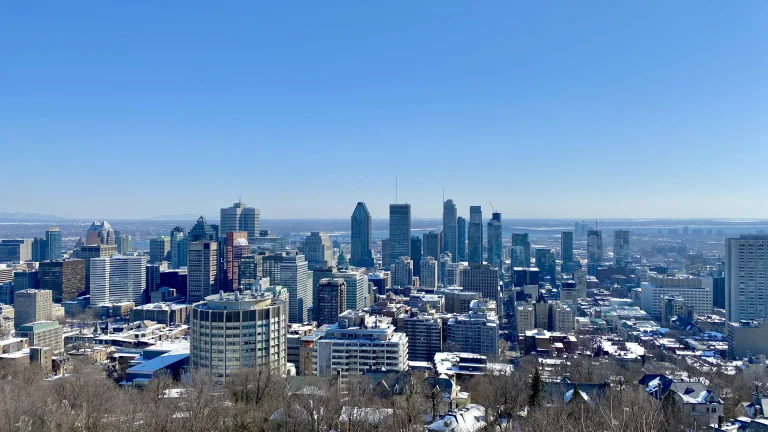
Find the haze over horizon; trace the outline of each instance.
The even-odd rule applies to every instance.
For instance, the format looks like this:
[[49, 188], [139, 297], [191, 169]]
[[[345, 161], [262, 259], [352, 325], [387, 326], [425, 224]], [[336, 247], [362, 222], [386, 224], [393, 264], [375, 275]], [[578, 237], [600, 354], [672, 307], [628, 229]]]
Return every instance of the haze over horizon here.
[[481, 205], [490, 216], [490, 200], [505, 218], [598, 219], [768, 218], [768, 201], [760, 199], [768, 185], [768, 173], [745, 162], [767, 160], [768, 75], [768, 2], [617, 2], [593, 1], [539, 5], [491, 1], [482, 3], [432, 2], [265, 4], [238, 2], [223, 4], [59, 3], [35, 9], [12, 3], [0, 4], [0, 95], [0, 142], [5, 180], [19, 185], [4, 188], [0, 211], [39, 213], [79, 219], [139, 219], [178, 214], [214, 215], [238, 199], [261, 209], [261, 218], [348, 218], [359, 200], [366, 202], [374, 218], [386, 218], [399, 179], [398, 201], [411, 203], [414, 218], [440, 218], [443, 186], [465, 218], [470, 205]]

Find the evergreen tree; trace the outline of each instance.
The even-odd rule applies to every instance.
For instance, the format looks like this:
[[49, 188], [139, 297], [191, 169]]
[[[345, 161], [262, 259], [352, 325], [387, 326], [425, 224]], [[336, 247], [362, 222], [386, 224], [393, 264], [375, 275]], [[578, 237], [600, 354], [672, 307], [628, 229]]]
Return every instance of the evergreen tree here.
[[533, 407], [537, 406], [540, 402], [542, 390], [542, 382], [538, 367], [535, 370], [531, 380], [530, 391], [528, 401], [528, 406]]

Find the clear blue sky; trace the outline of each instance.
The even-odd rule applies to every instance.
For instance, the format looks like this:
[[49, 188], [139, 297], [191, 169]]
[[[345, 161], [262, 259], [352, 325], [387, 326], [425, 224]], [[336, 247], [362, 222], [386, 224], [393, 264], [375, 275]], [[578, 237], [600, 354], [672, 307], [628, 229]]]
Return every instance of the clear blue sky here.
[[493, 1], [281, 2], [51, 2], [47, 4], [0, 3], [0, 166], [4, 177], [0, 209], [87, 218], [135, 218], [184, 213], [216, 214], [240, 195], [266, 218], [349, 217], [357, 201], [366, 201], [375, 218], [386, 217], [398, 175], [400, 200], [412, 203], [414, 216], [440, 216], [442, 186], [466, 216], [470, 204], [495, 205], [507, 218], [524, 217], [768, 217], [768, 1], [618, 1], [541, 2]]

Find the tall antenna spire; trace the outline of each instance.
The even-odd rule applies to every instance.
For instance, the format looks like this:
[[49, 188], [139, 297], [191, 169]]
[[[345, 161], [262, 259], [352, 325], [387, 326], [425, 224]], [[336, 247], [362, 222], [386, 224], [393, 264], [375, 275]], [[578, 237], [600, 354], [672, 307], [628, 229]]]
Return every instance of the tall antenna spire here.
[[442, 200], [444, 204], [445, 202], [445, 192], [444, 194], [445, 190], [444, 186], [443, 184], [442, 191]]
[[398, 178], [396, 175], [396, 204], [399, 204], [398, 197]]

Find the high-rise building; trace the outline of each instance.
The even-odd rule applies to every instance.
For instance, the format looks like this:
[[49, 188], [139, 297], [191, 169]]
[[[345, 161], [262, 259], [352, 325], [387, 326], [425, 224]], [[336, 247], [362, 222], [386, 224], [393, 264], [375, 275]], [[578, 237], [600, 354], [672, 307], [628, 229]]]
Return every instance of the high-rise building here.
[[445, 252], [439, 256], [439, 260], [437, 260], [438, 268], [438, 283], [444, 286], [457, 285], [456, 283], [447, 283], [449, 269], [452, 263], [452, 257], [449, 252]]
[[535, 253], [535, 263], [541, 277], [550, 277], [550, 286], [555, 286], [556, 282], [556, 260], [553, 250], [546, 248], [536, 248]]
[[85, 245], [80, 247], [80, 257], [85, 261], [85, 275], [86, 293], [90, 294], [90, 262], [92, 258], [98, 258], [109, 257], [117, 253], [117, 248], [115, 244], [95, 244], [93, 245]]
[[186, 236], [183, 228], [177, 226], [172, 229], [170, 233], [170, 267], [176, 269], [188, 266], [187, 265], [187, 246], [186, 246], [188, 239]]
[[[414, 263], [420, 263], [423, 255], [422, 239], [417, 236], [411, 236], [411, 258]], [[420, 269], [417, 265], [414, 268], [414, 276], [420, 277]]]
[[289, 292], [288, 316], [289, 322], [299, 324], [306, 322], [309, 318], [308, 310], [313, 306], [313, 294], [312, 279], [304, 255], [297, 252], [293, 251], [263, 256], [263, 272], [265, 277], [269, 277], [272, 285], [281, 285]]
[[468, 228], [468, 261], [470, 265], [483, 263], [483, 237], [482, 214], [482, 210], [481, 206], [470, 206], [470, 216]]
[[109, 303], [132, 302], [136, 305], [143, 305], [145, 301], [147, 256], [128, 256], [116, 255], [111, 257], [95, 258], [91, 259], [91, 292], [90, 303], [94, 305]]
[[61, 259], [62, 255], [62, 235], [60, 229], [56, 227], [52, 227], [46, 231], [46, 248], [45, 260], [56, 260]]
[[470, 312], [466, 314], [454, 315], [444, 322], [445, 334], [444, 347], [452, 351], [466, 353], [494, 356], [499, 355], [499, 322], [495, 313], [484, 309], [481, 301], [475, 301]]
[[320, 280], [317, 289], [317, 296], [318, 302], [314, 307], [315, 319], [319, 326], [327, 324], [335, 324], [338, 320], [338, 316], [346, 310], [346, 282], [342, 279], [337, 279], [325, 278]]
[[96, 245], [100, 244], [109, 245], [115, 245], [115, 232], [107, 221], [100, 222], [98, 221], [94, 221], [89, 228], [86, 235], [85, 245]]
[[487, 264], [475, 264], [466, 268], [462, 274], [462, 284], [465, 291], [479, 292], [484, 298], [498, 302], [499, 298], [499, 270]]
[[386, 238], [381, 240], [381, 268], [389, 268], [390, 245], [390, 239]]
[[311, 232], [310, 235], [305, 238], [303, 246], [303, 253], [310, 269], [332, 266], [333, 262], [333, 246], [330, 239], [326, 233], [322, 232]]
[[156, 263], [170, 260], [170, 238], [165, 236], [160, 236], [150, 239], [150, 247], [149, 262]]
[[31, 260], [35, 262], [41, 262], [47, 260], [48, 250], [48, 245], [46, 239], [37, 237], [32, 240], [31, 253]]
[[187, 294], [188, 302], [192, 303], [204, 300], [208, 296], [219, 291], [218, 282], [218, 242], [214, 241], [192, 241], [187, 244], [188, 265], [187, 270], [188, 275], [187, 282]]
[[471, 303], [481, 297], [481, 293], [475, 292], [467, 291], [460, 287], [453, 286], [449, 287], [439, 288], [436, 292], [436, 294], [444, 296], [445, 300], [445, 312], [457, 314], [460, 313], [466, 313], [470, 311]]
[[726, 251], [725, 274], [725, 298], [726, 314], [728, 322], [768, 318], [768, 235], [761, 234], [757, 235], [742, 235], [738, 238], [728, 238], [725, 242]]
[[207, 296], [203, 302], [194, 305], [190, 318], [190, 366], [195, 370], [206, 371], [217, 383], [224, 383], [227, 378], [245, 368], [254, 367], [266, 367], [278, 376], [285, 374], [287, 369], [287, 339], [288, 327], [287, 306], [284, 301], [273, 298], [269, 293], [257, 293], [245, 291], [242, 295], [238, 292]]
[[512, 233], [511, 242], [512, 247], [510, 251], [511, 263], [511, 267], [521, 267], [528, 268], [531, 264], [531, 246], [528, 233]]
[[629, 248], [630, 246], [630, 233], [626, 230], [614, 230], [614, 261], [617, 266], [621, 266], [630, 261], [631, 257]]
[[151, 296], [151, 293], [156, 291], [163, 287], [161, 283], [161, 276], [162, 272], [168, 270], [167, 262], [163, 262], [159, 263], [149, 263], [145, 265], [145, 287], [146, 295]]
[[603, 249], [602, 232], [598, 230], [590, 230], [588, 232], [587, 248], [588, 262], [588, 276], [597, 276], [597, 269], [603, 264]]
[[343, 306], [345, 310], [361, 310], [366, 307], [366, 296], [368, 288], [368, 277], [365, 273], [361, 272], [345, 270], [339, 270], [332, 273], [332, 278], [344, 280], [346, 287], [346, 304]]
[[397, 262], [400, 257], [410, 257], [411, 221], [411, 208], [410, 204], [390, 204], [390, 223], [389, 230], [390, 234], [389, 238], [390, 242], [390, 255], [389, 260], [390, 264]]
[[561, 234], [561, 257], [562, 261], [561, 270], [564, 273], [571, 273], [577, 268], [576, 263], [574, 259], [573, 246], [573, 237], [574, 233], [571, 231], [563, 231]]
[[457, 214], [457, 210], [456, 206], [452, 200], [448, 198], [443, 205], [443, 246], [439, 252], [449, 251], [454, 258], [458, 255], [458, 235]]
[[462, 217], [457, 217], [457, 233], [458, 233], [457, 250], [458, 256], [456, 260], [458, 262], [462, 262], [467, 260], [467, 223], [466, 219]]
[[230, 292], [238, 289], [239, 285], [239, 262], [244, 253], [249, 255], [250, 249], [247, 239], [247, 233], [243, 231], [231, 231], [226, 234], [224, 257], [224, 268], [222, 269], [224, 276], [223, 281], [225, 286], [220, 288]]
[[52, 320], [52, 292], [47, 290], [30, 289], [16, 292], [14, 295], [15, 328], [19, 329], [22, 325], [39, 321], [48, 320]]
[[132, 244], [131, 237], [125, 234], [115, 235], [116, 247], [117, 253], [122, 254], [126, 254], [132, 251]]
[[59, 260], [42, 262], [39, 266], [39, 282], [41, 290], [48, 290], [52, 291], [53, 302], [59, 303], [75, 298], [85, 291], [85, 261], [81, 259], [75, 259], [71, 260]]
[[501, 271], [503, 263], [502, 240], [502, 231], [501, 212], [493, 212], [491, 220], [487, 223], [488, 243], [487, 252], [488, 262], [491, 266], [500, 269]]
[[396, 262], [392, 264], [391, 272], [392, 286], [399, 287], [403, 287], [412, 286], [413, 282], [413, 263], [409, 257], [401, 256]]
[[215, 230], [212, 226], [208, 224], [206, 219], [201, 215], [193, 227], [189, 232], [188, 237], [188, 243], [200, 241], [216, 241], [218, 238], [217, 230]]
[[221, 208], [220, 217], [219, 235], [224, 236], [229, 232], [238, 231], [243, 231], [247, 233], [247, 238], [251, 243], [255, 243], [255, 239], [259, 237], [260, 225], [260, 213], [259, 209], [249, 207], [241, 200], [228, 208]]
[[14, 272], [13, 278], [14, 292], [29, 289], [39, 289], [39, 272], [35, 270], [24, 270]]
[[430, 256], [436, 259], [438, 259], [441, 253], [442, 233], [438, 233], [432, 231], [423, 234], [423, 239], [422, 243], [423, 249], [422, 257]]
[[[351, 217], [351, 248], [350, 265], [358, 267], [373, 267], [372, 232], [372, 220], [371, 215], [364, 202], [358, 202]], [[385, 260], [388, 259], [389, 255], [385, 255]]]
[[397, 328], [402, 330], [408, 338], [408, 357], [409, 361], [415, 361], [432, 362], [436, 353], [442, 351], [443, 345], [443, 320], [442, 316], [433, 314], [426, 314], [414, 312], [409, 315], [402, 315], [397, 318]]
[[[4, 239], [0, 241], [0, 262], [10, 262], [17, 261], [22, 262], [32, 260], [34, 239]], [[44, 248], [44, 239], [40, 239], [41, 243], [38, 244], [38, 248]]]
[[713, 307], [721, 309], [725, 309], [726, 299], [725, 301], [726, 295], [725, 276], [723, 271], [714, 270], [709, 273], [713, 279]]
[[438, 281], [438, 263], [432, 256], [422, 257], [420, 264], [420, 275], [421, 273], [419, 284], [421, 288], [428, 289], [436, 289]]

